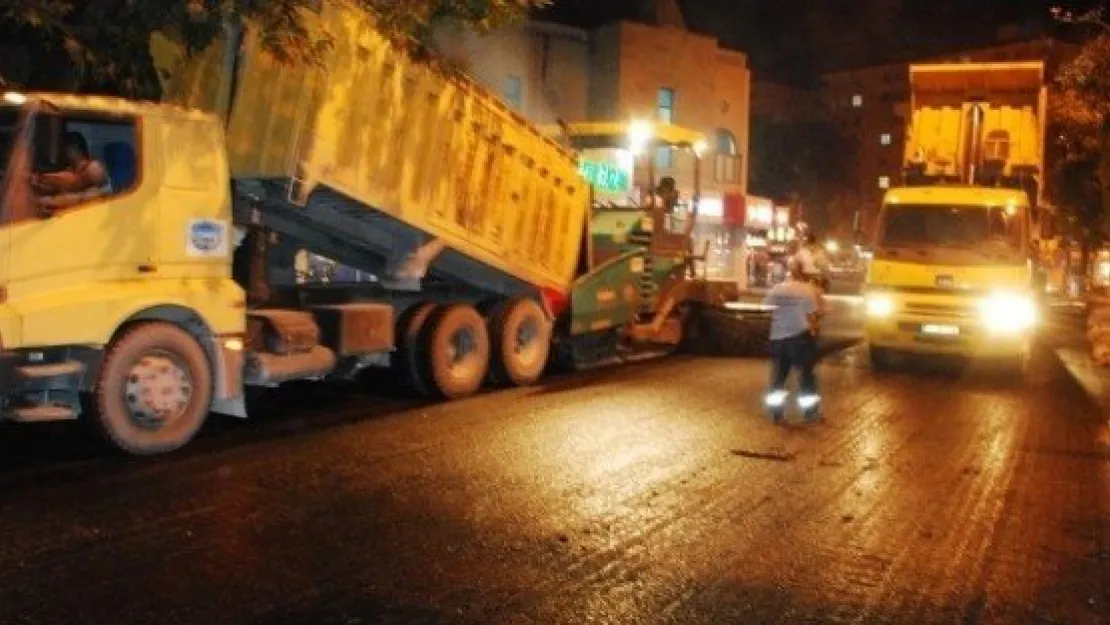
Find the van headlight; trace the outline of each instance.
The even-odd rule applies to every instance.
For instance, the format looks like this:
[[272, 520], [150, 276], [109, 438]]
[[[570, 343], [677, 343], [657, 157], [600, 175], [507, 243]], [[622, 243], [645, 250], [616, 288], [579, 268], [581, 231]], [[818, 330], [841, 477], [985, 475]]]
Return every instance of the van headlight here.
[[1016, 293], [994, 293], [979, 301], [979, 311], [981, 320], [990, 332], [1004, 334], [1011, 334], [1021, 332], [1029, 329], [1037, 323], [1037, 307], [1035, 301], [1029, 296]]
[[890, 295], [883, 293], [866, 293], [864, 302], [866, 315], [869, 317], [880, 318], [885, 318], [890, 316], [894, 310], [894, 301]]

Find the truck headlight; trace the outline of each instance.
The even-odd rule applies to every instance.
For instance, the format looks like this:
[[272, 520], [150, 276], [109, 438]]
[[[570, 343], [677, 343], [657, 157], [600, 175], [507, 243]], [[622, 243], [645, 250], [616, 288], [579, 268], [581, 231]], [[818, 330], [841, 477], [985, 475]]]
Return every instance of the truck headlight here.
[[868, 293], [865, 297], [865, 311], [868, 317], [884, 318], [888, 317], [894, 312], [894, 304], [893, 300], [889, 295], [881, 293]]
[[981, 319], [988, 330], [996, 333], [1011, 334], [1024, 331], [1034, 326], [1037, 320], [1037, 307], [1035, 301], [1030, 297], [1022, 294], [1012, 293], [995, 293], [979, 301], [979, 310]]

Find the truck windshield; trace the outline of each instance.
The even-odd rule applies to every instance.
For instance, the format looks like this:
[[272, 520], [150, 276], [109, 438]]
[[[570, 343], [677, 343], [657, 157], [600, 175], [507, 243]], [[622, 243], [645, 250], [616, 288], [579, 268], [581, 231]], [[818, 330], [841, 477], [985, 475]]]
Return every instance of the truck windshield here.
[[1022, 209], [1010, 206], [989, 206], [981, 205], [951, 206], [898, 204], [885, 207], [880, 243], [881, 247], [946, 248], [965, 250], [1003, 260], [1015, 260], [1021, 257], [1024, 250], [1022, 243]]

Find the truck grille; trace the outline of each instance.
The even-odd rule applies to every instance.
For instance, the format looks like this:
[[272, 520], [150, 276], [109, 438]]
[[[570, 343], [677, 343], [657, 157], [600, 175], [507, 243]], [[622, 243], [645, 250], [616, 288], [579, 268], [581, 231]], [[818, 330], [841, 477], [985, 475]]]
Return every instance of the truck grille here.
[[909, 314], [930, 317], [958, 318], [963, 319], [975, 317], [977, 311], [974, 307], [966, 304], [944, 304], [913, 302], [909, 302], [904, 305], [905, 312]]

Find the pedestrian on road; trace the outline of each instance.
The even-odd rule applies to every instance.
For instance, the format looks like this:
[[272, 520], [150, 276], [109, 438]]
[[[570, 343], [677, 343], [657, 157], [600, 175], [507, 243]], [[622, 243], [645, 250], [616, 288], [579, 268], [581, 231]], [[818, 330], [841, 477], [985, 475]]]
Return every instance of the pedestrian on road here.
[[764, 303], [773, 307], [770, 336], [772, 371], [771, 384], [765, 399], [766, 404], [775, 423], [780, 424], [785, 420], [786, 402], [789, 394], [785, 387], [791, 372], [796, 367], [800, 373], [798, 403], [807, 421], [814, 421], [820, 418], [820, 400], [814, 368], [817, 360], [817, 337], [819, 320], [825, 311], [825, 301], [820, 289], [805, 279], [802, 265], [795, 260], [791, 265], [786, 281], [772, 288], [765, 297]]
[[827, 290], [828, 280], [829, 260], [824, 250], [818, 243], [817, 238], [813, 233], [807, 233], [805, 241], [794, 257], [800, 265], [802, 275], [806, 279], [820, 286], [823, 290]]

